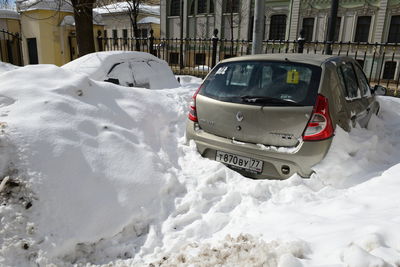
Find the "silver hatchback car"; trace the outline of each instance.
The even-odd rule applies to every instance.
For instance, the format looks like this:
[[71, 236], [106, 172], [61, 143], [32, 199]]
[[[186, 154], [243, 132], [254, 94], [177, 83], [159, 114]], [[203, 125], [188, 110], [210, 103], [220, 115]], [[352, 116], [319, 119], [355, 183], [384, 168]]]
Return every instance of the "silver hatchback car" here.
[[247, 177], [256, 178], [285, 179], [296, 173], [303, 177], [309, 177], [313, 172], [312, 167], [324, 158], [330, 147], [337, 125], [349, 132], [357, 123], [366, 128], [372, 114], [378, 114], [379, 104], [375, 99], [375, 94], [385, 94], [385, 89], [378, 86], [371, 88], [362, 69], [356, 61], [348, 57], [316, 55], [290, 54], [270, 54], [239, 57], [222, 61], [211, 71], [193, 97], [190, 108], [186, 132], [186, 140], [194, 140], [201, 155], [223, 163]]

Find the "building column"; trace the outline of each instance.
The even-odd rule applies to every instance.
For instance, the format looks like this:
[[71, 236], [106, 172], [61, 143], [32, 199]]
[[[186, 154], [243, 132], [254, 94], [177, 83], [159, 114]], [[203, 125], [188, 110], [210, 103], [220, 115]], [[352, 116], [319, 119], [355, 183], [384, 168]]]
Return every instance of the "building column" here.
[[374, 37], [373, 42], [379, 42], [377, 43], [385, 42], [384, 37], [385, 27], [385, 23], [387, 16], [386, 17], [387, 14], [388, 0], [380, 0], [380, 4], [378, 12], [375, 15], [375, 24]]
[[299, 0], [291, 0], [290, 4], [289, 21], [288, 26], [288, 30], [285, 32], [288, 32], [288, 38], [286, 39], [293, 40], [297, 40], [298, 36], [298, 32], [300, 31], [299, 26], [300, 7], [301, 1]]
[[167, 36], [167, 22], [168, 24], [167, 17], [167, 0], [161, 0], [160, 3], [160, 37], [162, 38], [166, 38], [170, 36]]

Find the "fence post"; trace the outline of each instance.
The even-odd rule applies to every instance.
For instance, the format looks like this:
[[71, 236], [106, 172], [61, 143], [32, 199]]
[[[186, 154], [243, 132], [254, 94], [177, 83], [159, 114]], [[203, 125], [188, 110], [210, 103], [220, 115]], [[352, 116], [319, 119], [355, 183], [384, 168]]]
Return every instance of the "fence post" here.
[[157, 56], [154, 49], [154, 34], [153, 36], [154, 32], [152, 28], [151, 27], [149, 40], [150, 50], [150, 54], [155, 55], [153, 56]]
[[297, 48], [298, 52], [297, 50], [298, 53], [303, 53], [305, 41], [304, 34], [305, 33], [304, 29], [302, 29], [301, 28], [300, 35], [297, 41], [298, 43], [298, 50]]
[[101, 35], [101, 31], [99, 29], [97, 33], [98, 50], [99, 51], [103, 51], [103, 44]]
[[19, 33], [16, 33], [15, 36], [16, 44], [17, 48], [15, 49], [17, 49], [18, 59], [18, 64], [19, 66], [23, 66], [22, 49], [22, 45], [21, 38]]
[[213, 33], [212, 42], [212, 61], [211, 68], [213, 68], [216, 64], [217, 50], [219, 38], [218, 37], [218, 29], [214, 29]]

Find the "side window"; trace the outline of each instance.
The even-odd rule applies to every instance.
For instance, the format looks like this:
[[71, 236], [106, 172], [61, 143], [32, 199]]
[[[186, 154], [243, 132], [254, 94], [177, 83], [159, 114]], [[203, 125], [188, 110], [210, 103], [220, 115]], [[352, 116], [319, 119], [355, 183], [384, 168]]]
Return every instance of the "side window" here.
[[249, 84], [254, 65], [241, 64], [233, 67], [233, 69], [229, 72], [228, 76], [227, 85], [246, 86], [250, 85]]
[[346, 96], [349, 98], [355, 98], [360, 96], [359, 94], [357, 77], [352, 66], [353, 65], [346, 63], [348, 64], [343, 64], [340, 66], [340, 70], [343, 76], [346, 90]]
[[358, 79], [358, 80], [362, 94], [365, 96], [365, 95], [369, 95], [370, 91], [370, 87], [367, 79], [364, 73], [358, 65], [354, 65], [354, 67], [356, 71]]

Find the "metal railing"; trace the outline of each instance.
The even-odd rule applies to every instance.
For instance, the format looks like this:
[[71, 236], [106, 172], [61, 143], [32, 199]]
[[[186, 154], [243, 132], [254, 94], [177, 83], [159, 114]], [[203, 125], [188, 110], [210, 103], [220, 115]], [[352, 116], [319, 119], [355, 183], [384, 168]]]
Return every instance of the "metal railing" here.
[[22, 52], [21, 47], [21, 38], [19, 34], [20, 33], [13, 33], [9, 32], [6, 30], [0, 29], [0, 61], [5, 62], [7, 62], [16, 65], [22, 66], [23, 64]]
[[[182, 39], [174, 38], [154, 38], [151, 32], [150, 38], [106, 38], [98, 37], [98, 47], [105, 51], [120, 50], [126, 50], [135, 51], [138, 46], [141, 51], [148, 52], [168, 62], [175, 74], [186, 75], [193, 75], [201, 77], [205, 77], [209, 71], [216, 63], [223, 59], [237, 56], [250, 55], [252, 47], [252, 41], [246, 40], [237, 40], [219, 39], [216, 31], [213, 38], [188, 38]], [[274, 53], [284, 53], [325, 54], [327, 45], [331, 45], [333, 55], [342, 55], [351, 57], [357, 60], [363, 68], [371, 84], [379, 84], [390, 88], [392, 92], [397, 94], [400, 84], [400, 44], [386, 43], [367, 43], [345, 42], [335, 42], [331, 43], [314, 41], [315, 42], [307, 42], [301, 39], [296, 41], [284, 40], [264, 40], [262, 46], [263, 52], [267, 54]]]

